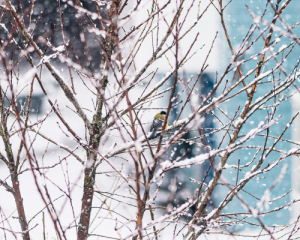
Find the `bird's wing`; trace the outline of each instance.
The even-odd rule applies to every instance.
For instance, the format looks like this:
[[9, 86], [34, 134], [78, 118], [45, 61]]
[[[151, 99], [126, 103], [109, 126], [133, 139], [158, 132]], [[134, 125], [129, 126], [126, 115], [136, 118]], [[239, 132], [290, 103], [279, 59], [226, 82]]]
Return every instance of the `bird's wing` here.
[[159, 130], [159, 128], [162, 128], [163, 120], [161, 119], [154, 119], [150, 129], [150, 131], [157, 130]]

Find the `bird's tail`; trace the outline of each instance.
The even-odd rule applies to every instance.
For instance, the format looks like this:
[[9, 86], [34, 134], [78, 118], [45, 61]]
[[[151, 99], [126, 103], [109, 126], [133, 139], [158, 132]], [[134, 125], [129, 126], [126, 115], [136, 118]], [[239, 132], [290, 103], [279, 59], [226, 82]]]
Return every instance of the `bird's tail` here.
[[156, 135], [156, 131], [152, 131], [151, 135], [150, 135], [149, 139], [154, 139]]

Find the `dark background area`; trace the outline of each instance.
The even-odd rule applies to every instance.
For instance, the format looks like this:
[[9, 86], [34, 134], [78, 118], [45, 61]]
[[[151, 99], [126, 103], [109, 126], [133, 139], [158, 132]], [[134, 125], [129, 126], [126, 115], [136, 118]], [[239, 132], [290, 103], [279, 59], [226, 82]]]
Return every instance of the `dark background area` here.
[[[92, 34], [88, 31], [88, 25], [91, 27], [92, 22], [96, 28], [101, 29], [101, 25], [98, 19], [93, 20], [87, 15], [83, 14], [79, 14], [75, 8], [60, 0], [61, 7], [63, 27], [66, 40], [70, 42], [67, 48], [69, 53], [69, 57], [74, 61], [78, 63], [74, 54], [76, 55], [83, 66], [93, 73], [94, 69], [99, 69], [99, 65], [101, 61], [101, 43], [103, 39], [98, 35]], [[61, 29], [59, 8], [58, 1], [48, 0], [38, 0], [34, 2], [33, 12], [32, 9], [32, 1], [27, 1], [13, 0], [12, 2], [18, 14], [22, 16], [28, 31], [29, 26], [33, 38], [39, 45], [40, 48], [43, 52], [46, 48], [46, 44], [41, 41], [40, 37], [49, 40], [54, 47], [57, 47], [63, 44], [63, 39]], [[105, 27], [105, 20], [107, 17], [107, 12], [105, 4], [102, 8], [97, 8], [95, 3], [91, 0], [81, 0], [83, 7], [91, 12], [98, 13], [98, 9], [103, 20], [104, 18], [103, 25]], [[12, 16], [11, 18], [9, 11], [5, 11], [5, 16], [2, 20], [9, 32], [14, 32], [14, 36], [20, 45], [20, 36], [21, 36], [23, 43], [22, 49], [27, 45], [22, 34], [18, 35], [11, 27]], [[6, 51], [9, 57], [15, 59], [19, 56], [14, 53], [13, 57], [11, 54], [13, 45], [8, 45]], [[3, 40], [7, 39], [7, 35], [2, 27], [0, 29], [0, 36]], [[60, 63], [60, 59], [51, 59], [51, 63]], [[80, 36], [83, 32], [86, 40], [86, 45]], [[52, 54], [51, 49], [47, 48], [46, 55]], [[40, 60], [37, 56], [33, 54], [34, 59], [38, 61]], [[26, 60], [22, 58], [21, 65]], [[77, 1], [72, 1], [75, 6]], [[87, 60], [90, 55], [90, 61]]]

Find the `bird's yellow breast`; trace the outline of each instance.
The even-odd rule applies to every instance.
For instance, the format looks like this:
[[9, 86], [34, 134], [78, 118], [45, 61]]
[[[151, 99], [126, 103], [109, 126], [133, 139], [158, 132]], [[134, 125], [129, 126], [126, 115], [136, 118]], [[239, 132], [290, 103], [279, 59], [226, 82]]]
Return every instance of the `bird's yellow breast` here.
[[[155, 115], [154, 119], [160, 119], [164, 121], [165, 120], [165, 116], [160, 113], [159, 113]], [[168, 121], [167, 121], [165, 129], [167, 129], [168, 125]]]

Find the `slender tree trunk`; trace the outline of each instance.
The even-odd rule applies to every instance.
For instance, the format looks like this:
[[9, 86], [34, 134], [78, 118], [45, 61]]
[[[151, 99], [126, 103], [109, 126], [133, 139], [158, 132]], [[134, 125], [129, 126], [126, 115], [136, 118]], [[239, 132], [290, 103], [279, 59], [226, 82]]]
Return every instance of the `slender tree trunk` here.
[[25, 214], [24, 207], [22, 199], [19, 185], [19, 181], [17, 176], [12, 175], [12, 181], [14, 192], [14, 196], [17, 208], [19, 220], [23, 234], [22, 235], [24, 240], [30, 240], [30, 236], [28, 230], [28, 225]]
[[87, 239], [88, 235], [88, 231], [90, 220], [91, 210], [94, 192], [93, 186], [95, 181], [95, 172], [92, 173], [92, 168], [86, 168], [85, 171], [84, 188], [82, 200], [81, 214], [80, 219], [78, 230], [78, 239]]
[[5, 151], [7, 156], [7, 159], [5, 159], [5, 163], [6, 163], [9, 169], [11, 177], [12, 185], [12, 189], [9, 190], [14, 196], [18, 213], [18, 216], [21, 227], [23, 240], [30, 240], [30, 236], [28, 230], [28, 225], [25, 214], [24, 207], [21, 195], [20, 188], [19, 180], [18, 179], [17, 168], [16, 164], [14, 160], [14, 157], [11, 146], [10, 138], [7, 127], [7, 116], [4, 110], [4, 103], [2, 94], [2, 90], [0, 87], [0, 102], [1, 118], [0, 131], [0, 135], [2, 138], [5, 147]]
[[[97, 109], [96, 113], [93, 118], [93, 121], [89, 130], [90, 136], [89, 144], [90, 148], [87, 152], [87, 163], [86, 167], [85, 172], [81, 212], [79, 224], [78, 229], [78, 240], [86, 240], [88, 236], [89, 225], [90, 221], [93, 197], [94, 193], [93, 187], [95, 182], [95, 165], [97, 158], [97, 153], [101, 138], [104, 132], [104, 120], [102, 114], [102, 110], [105, 99], [104, 98], [104, 93], [107, 86], [108, 80], [107, 74], [103, 74], [103, 77], [99, 81], [99, 86], [97, 96]], [[103, 38], [101, 67], [103, 71], [108, 72], [111, 64], [111, 56], [113, 52], [115, 42], [118, 32], [115, 20], [115, 16], [117, 13], [118, 5], [119, 1], [112, 1], [112, 6], [109, 11], [108, 18], [110, 23], [106, 30], [107, 34], [104, 40]]]

